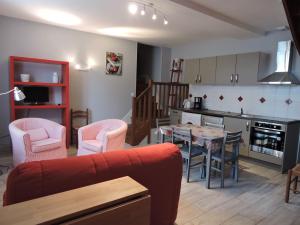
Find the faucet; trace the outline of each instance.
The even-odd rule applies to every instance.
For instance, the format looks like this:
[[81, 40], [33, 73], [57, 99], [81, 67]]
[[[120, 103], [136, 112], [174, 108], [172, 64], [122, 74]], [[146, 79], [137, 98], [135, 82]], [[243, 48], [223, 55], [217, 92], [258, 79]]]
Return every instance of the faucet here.
[[241, 109], [241, 115], [245, 114], [244, 113], [242, 106]]

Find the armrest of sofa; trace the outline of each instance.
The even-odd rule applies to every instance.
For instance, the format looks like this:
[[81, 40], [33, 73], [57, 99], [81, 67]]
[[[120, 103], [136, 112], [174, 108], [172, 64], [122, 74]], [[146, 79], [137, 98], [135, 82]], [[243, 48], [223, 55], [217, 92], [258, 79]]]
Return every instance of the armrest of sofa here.
[[10, 124], [9, 129], [10, 133], [14, 150], [21, 154], [25, 154], [25, 152], [31, 151], [31, 144], [30, 135], [24, 131], [14, 126], [11, 126]]
[[47, 131], [48, 134], [50, 138], [59, 139], [57, 140], [62, 140], [62, 143], [66, 143], [66, 128], [64, 126], [52, 121], [47, 120], [43, 120], [43, 126]]
[[128, 128], [127, 124], [126, 124], [119, 129], [107, 132], [107, 138], [104, 144], [104, 151], [109, 150], [118, 150], [118, 147], [119, 149], [121, 145], [124, 145], [124, 143], [126, 136], [127, 128]]

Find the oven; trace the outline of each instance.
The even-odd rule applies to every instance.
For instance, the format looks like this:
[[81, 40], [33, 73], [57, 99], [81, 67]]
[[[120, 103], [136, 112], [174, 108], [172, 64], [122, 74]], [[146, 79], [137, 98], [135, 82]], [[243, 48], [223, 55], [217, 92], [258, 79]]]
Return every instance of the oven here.
[[276, 158], [282, 160], [283, 156], [285, 140], [286, 130], [286, 125], [274, 123], [259, 121], [252, 121], [251, 129], [250, 144], [250, 153], [253, 152], [262, 154], [268, 156]]

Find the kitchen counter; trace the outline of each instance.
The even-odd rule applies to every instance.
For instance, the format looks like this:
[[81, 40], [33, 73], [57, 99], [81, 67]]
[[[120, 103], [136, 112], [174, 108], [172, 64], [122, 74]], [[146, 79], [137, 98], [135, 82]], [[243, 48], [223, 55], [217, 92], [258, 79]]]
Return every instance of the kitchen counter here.
[[253, 120], [257, 120], [275, 123], [288, 124], [296, 123], [300, 123], [300, 120], [294, 119], [285, 118], [275, 117], [271, 117], [259, 115], [244, 114], [242, 115], [238, 113], [221, 111], [213, 110], [208, 110], [190, 109], [186, 109], [180, 108], [176, 110], [180, 110], [184, 112], [195, 113], [205, 115], [220, 117], [230, 117], [244, 119]]

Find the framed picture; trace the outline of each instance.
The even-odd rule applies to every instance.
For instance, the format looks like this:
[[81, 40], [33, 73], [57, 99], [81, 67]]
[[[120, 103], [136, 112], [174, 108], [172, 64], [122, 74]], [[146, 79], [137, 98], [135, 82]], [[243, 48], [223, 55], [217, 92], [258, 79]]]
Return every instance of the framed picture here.
[[122, 75], [122, 68], [123, 58], [123, 54], [119, 53], [111, 52], [106, 52], [106, 74], [109, 75]]

